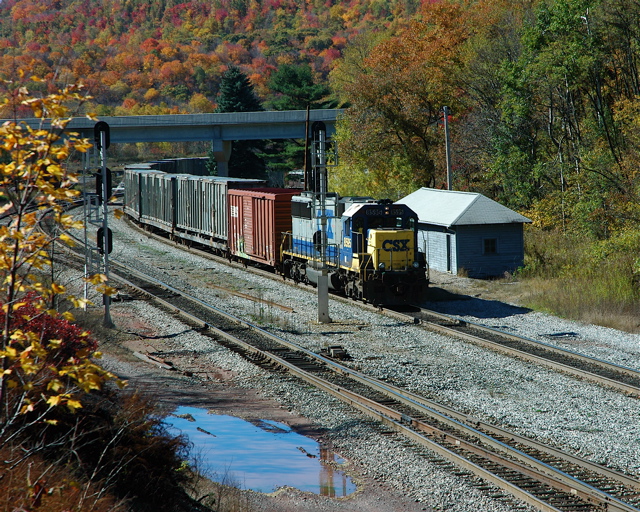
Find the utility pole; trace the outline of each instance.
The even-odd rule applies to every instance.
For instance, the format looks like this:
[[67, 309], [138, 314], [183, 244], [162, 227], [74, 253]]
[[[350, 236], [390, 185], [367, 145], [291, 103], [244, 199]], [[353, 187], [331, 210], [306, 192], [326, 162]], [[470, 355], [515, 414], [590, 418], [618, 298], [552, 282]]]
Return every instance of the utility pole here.
[[447, 190], [453, 190], [452, 177], [452, 169], [450, 149], [449, 124], [448, 126], [449, 111], [449, 107], [444, 105], [443, 110], [443, 114], [445, 137], [446, 163], [447, 169]]
[[90, 167], [90, 155], [88, 150], [84, 155], [84, 165], [82, 177], [83, 203], [84, 235], [85, 258], [84, 269], [84, 274], [85, 280], [83, 288], [83, 297], [84, 301], [83, 306], [83, 310], [87, 312], [88, 292], [89, 285], [86, 279], [89, 276], [91, 264], [91, 253], [89, 249], [87, 229], [87, 223], [90, 222], [90, 197], [87, 188], [87, 178], [86, 174]]

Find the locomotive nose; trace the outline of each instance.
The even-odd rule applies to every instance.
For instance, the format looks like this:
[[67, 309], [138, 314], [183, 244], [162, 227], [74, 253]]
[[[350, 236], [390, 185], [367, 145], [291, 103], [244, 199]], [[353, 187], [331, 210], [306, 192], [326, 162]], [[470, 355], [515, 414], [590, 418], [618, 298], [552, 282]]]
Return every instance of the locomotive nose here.
[[406, 293], [406, 284], [402, 280], [398, 274], [394, 273], [382, 273], [382, 281], [385, 286], [389, 289], [394, 296], [401, 297]]
[[402, 284], [400, 284], [393, 287], [392, 286], [393, 291], [396, 296], [404, 296], [405, 294], [405, 286]]

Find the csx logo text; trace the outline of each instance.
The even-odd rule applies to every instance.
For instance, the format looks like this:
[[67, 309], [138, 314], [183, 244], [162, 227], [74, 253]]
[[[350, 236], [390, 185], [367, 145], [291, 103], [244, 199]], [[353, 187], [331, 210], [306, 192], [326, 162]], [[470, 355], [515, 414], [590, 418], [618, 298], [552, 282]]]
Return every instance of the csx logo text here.
[[385, 240], [382, 244], [382, 249], [385, 251], [409, 251], [408, 242], [409, 244], [409, 239], [405, 239], [403, 240]]

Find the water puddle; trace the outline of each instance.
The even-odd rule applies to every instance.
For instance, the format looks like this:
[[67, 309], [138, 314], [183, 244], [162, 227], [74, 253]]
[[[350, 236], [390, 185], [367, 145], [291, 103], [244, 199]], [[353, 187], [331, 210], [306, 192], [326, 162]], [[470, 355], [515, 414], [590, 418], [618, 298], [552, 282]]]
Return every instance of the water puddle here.
[[296, 433], [288, 426], [274, 421], [262, 420], [251, 423], [233, 416], [210, 414], [205, 410], [191, 407], [180, 407], [164, 421], [174, 430], [188, 436], [203, 472], [212, 480], [244, 489], [267, 493], [273, 492], [280, 487], [287, 486], [325, 496], [343, 497], [355, 491], [356, 487], [352, 480], [338, 468], [344, 461], [331, 451], [322, 447], [314, 440]]

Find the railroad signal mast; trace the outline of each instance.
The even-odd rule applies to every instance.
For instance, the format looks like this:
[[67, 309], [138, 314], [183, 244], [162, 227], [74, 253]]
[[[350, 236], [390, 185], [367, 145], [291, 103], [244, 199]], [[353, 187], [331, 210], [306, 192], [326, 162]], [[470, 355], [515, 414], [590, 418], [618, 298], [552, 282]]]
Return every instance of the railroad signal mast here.
[[312, 126], [312, 147], [311, 156], [314, 196], [314, 210], [319, 213], [321, 232], [320, 248], [321, 274], [318, 278], [318, 323], [331, 323], [328, 308], [328, 280], [327, 257], [327, 214], [326, 207], [327, 185], [327, 167], [337, 165], [337, 152], [335, 143], [327, 139], [325, 123], [315, 122]]
[[[94, 174], [96, 185], [96, 193], [86, 193], [86, 172], [83, 176], [85, 193], [84, 197], [85, 219], [85, 278], [100, 272], [104, 273], [108, 282], [109, 274], [109, 260], [108, 255], [113, 249], [112, 231], [108, 228], [108, 200], [112, 193], [112, 183], [111, 172], [106, 166], [106, 150], [110, 144], [109, 126], [106, 122], [100, 121], [94, 126], [94, 146], [99, 153], [100, 169]], [[103, 294], [103, 303], [105, 307], [103, 325], [108, 328], [115, 327], [110, 314], [110, 296]], [[97, 246], [90, 246], [87, 231], [87, 224], [100, 226], [97, 231]], [[88, 285], [85, 283], [84, 298], [88, 298]], [[85, 166], [89, 168], [89, 163]]]

